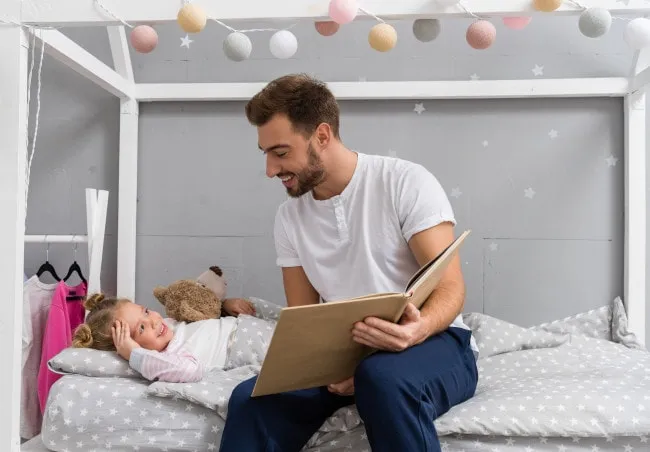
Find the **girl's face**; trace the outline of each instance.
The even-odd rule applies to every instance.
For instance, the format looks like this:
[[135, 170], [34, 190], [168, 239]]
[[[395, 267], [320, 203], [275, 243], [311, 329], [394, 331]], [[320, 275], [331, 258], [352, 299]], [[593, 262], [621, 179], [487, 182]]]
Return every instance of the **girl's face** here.
[[118, 309], [115, 317], [127, 323], [130, 331], [130, 335], [135, 342], [145, 349], [161, 351], [165, 349], [173, 336], [173, 332], [165, 323], [160, 314], [145, 307], [134, 303], [129, 302], [121, 305]]

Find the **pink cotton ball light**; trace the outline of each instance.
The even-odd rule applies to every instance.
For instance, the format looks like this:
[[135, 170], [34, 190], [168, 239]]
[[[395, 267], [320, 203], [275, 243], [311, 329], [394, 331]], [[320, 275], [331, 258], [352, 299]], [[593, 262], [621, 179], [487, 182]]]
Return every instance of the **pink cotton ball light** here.
[[339, 30], [340, 26], [338, 23], [331, 21], [319, 21], [315, 23], [315, 27], [317, 32], [323, 36], [329, 37], [333, 35]]
[[466, 39], [468, 43], [472, 48], [481, 50], [486, 49], [492, 45], [496, 36], [496, 30], [494, 26], [491, 22], [484, 20], [478, 20], [469, 26], [466, 33]]
[[329, 10], [328, 12], [331, 19], [335, 22], [339, 24], [345, 24], [353, 21], [357, 14], [358, 8], [356, 0], [331, 0], [329, 6]]
[[516, 30], [520, 30], [524, 28], [531, 22], [532, 18], [530, 17], [503, 17], [502, 21], [505, 26], [510, 29]]
[[133, 47], [138, 53], [148, 53], [154, 50], [158, 43], [158, 36], [156, 31], [151, 27], [147, 25], [139, 25], [133, 29], [130, 35], [130, 40]]

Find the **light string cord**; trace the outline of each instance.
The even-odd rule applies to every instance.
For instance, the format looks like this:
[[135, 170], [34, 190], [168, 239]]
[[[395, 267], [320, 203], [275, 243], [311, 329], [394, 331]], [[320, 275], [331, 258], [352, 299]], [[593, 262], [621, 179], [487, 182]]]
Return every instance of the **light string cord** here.
[[480, 16], [472, 12], [464, 5], [462, 1], [459, 1], [458, 4], [459, 7], [469, 16], [479, 20], [485, 20], [486, 18]]
[[375, 15], [364, 8], [360, 7], [357, 9], [366, 15], [371, 17], [381, 23], [386, 23], [384, 20]]
[[[228, 30], [232, 33], [244, 33], [242, 34], [253, 32], [272, 32], [291, 29], [298, 24], [293, 24], [288, 27], [280, 29], [272, 28], [266, 28], [244, 29], [236, 29], [217, 19], [208, 15], [208, 19], [209, 19], [220, 25]], [[191, 3], [191, 0], [182, 0], [181, 2], [183, 6], [185, 6]]]
[[[566, 1], [571, 4], [572, 4], [583, 11], [585, 11], [589, 9], [588, 7], [575, 0], [564, 0]], [[610, 13], [611, 16], [613, 20], [619, 20], [628, 22], [632, 20], [632, 19], [624, 17], [615, 16]]]
[[94, 0], [94, 3], [108, 15], [112, 17], [113, 19], [117, 20], [127, 27], [130, 28], [134, 28], [134, 27], [119, 16], [110, 11], [103, 3], [101, 0]]
[[[35, 116], [34, 134], [32, 141], [31, 152], [29, 152], [29, 158], [27, 166], [25, 201], [25, 211], [27, 211], [27, 204], [29, 189], [28, 191], [30, 179], [31, 169], [34, 156], [38, 133], [40, 115], [41, 105], [42, 70], [44, 55], [44, 50], [45, 44], [41, 38], [41, 49], [39, 61], [39, 66], [37, 76], [37, 91], [36, 95], [37, 105]], [[42, 37], [42, 30], [39, 31]], [[35, 48], [32, 53], [33, 55], [35, 52]], [[25, 220], [26, 222], [27, 215], [25, 215]], [[29, 88], [28, 92], [32, 90]]]
[[27, 104], [26, 115], [26, 124], [29, 124], [31, 109], [32, 89], [33, 73], [35, 65], [36, 45], [36, 35], [38, 32], [41, 45], [37, 78], [37, 89], [36, 96], [37, 106], [34, 120], [35, 122], [33, 136], [31, 142], [31, 150], [29, 144], [29, 133], [26, 134], [26, 138], [25, 145], [27, 149], [27, 164], [25, 170], [25, 214], [24, 218], [25, 222], [25, 230], [27, 222], [27, 210], [29, 194], [29, 187], [32, 163], [35, 153], [37, 138], [38, 134], [41, 104], [42, 71], [44, 58], [44, 52], [45, 44], [42, 38], [43, 29], [52, 29], [56, 27], [38, 27], [22, 24], [14, 20], [6, 18], [1, 18], [0, 24], [17, 26], [25, 28], [31, 33], [31, 42], [29, 43], [28, 52], [31, 52], [31, 58], [28, 65], [27, 85], [26, 100]]

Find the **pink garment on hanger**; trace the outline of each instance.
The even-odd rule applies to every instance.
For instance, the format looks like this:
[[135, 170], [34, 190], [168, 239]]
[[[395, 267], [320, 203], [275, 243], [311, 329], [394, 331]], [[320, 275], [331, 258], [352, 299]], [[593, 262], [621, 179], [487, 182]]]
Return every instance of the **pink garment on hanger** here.
[[45, 408], [50, 388], [62, 375], [52, 372], [47, 365], [48, 361], [63, 350], [71, 345], [73, 331], [85, 320], [85, 310], [83, 304], [83, 299], [68, 300], [68, 297], [85, 297], [87, 292], [87, 285], [83, 282], [73, 287], [69, 286], [61, 280], [58, 284], [53, 296], [43, 337], [41, 358], [38, 377], [38, 394], [41, 412], [44, 413]]

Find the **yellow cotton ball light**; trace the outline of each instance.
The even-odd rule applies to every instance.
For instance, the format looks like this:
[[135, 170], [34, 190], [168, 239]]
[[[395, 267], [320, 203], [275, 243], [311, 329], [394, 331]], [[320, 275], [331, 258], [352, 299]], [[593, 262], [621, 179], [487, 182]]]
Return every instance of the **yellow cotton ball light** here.
[[395, 29], [390, 25], [386, 23], [379, 23], [371, 28], [368, 37], [369, 45], [375, 50], [382, 52], [386, 52], [391, 50], [395, 47], [397, 40], [397, 34]]
[[203, 8], [196, 4], [192, 3], [188, 3], [179, 10], [177, 17], [177, 21], [180, 27], [187, 33], [197, 33], [201, 31], [205, 28], [207, 21], [207, 15], [203, 9]]
[[562, 5], [562, 0], [534, 0], [534, 8], [539, 11], [546, 12], [551, 12], [556, 10]]

